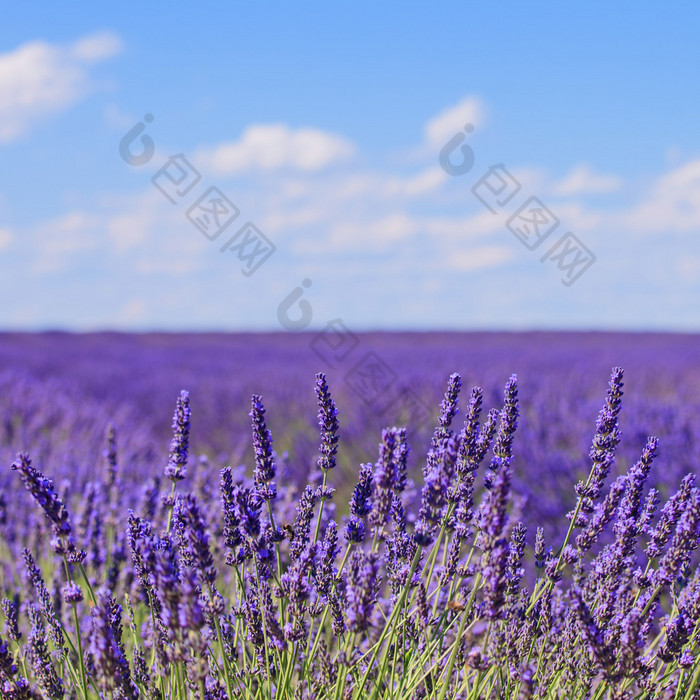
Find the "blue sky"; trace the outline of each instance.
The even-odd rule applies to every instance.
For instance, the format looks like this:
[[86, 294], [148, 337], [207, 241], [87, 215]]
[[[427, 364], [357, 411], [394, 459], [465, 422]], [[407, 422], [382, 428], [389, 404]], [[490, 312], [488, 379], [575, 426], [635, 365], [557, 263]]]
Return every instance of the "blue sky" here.
[[[700, 98], [698, 93], [700, 9], [693, 3], [439, 3], [275, 3], [119, 4], [118, 8], [75, 2], [65, 6], [47, 2], [6, 7], [0, 27], [0, 294], [0, 329], [223, 330], [321, 328], [339, 318], [351, 329], [611, 328], [698, 331], [700, 327]], [[211, 187], [237, 209], [224, 230], [203, 235], [192, 220], [207, 214], [196, 203], [212, 206]], [[154, 147], [148, 163], [130, 165], [120, 155], [120, 142], [139, 121]], [[465, 173], [449, 175], [438, 161], [444, 146], [459, 132], [474, 161]], [[172, 204], [152, 180], [180, 189]], [[182, 171], [169, 157], [183, 154]], [[219, 251], [232, 238], [234, 251]]]

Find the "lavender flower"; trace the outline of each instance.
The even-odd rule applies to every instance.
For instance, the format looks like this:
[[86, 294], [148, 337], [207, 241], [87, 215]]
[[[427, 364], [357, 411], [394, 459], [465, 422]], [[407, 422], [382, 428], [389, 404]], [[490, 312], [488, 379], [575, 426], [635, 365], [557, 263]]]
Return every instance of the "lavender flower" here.
[[490, 621], [499, 618], [502, 614], [503, 606], [507, 585], [507, 568], [509, 556], [509, 549], [507, 543], [504, 539], [500, 539], [484, 554], [485, 564], [482, 570], [482, 576], [484, 580], [484, 614]]
[[462, 384], [460, 374], [454, 373], [449, 378], [448, 383], [448, 387], [440, 406], [441, 412], [438, 421], [440, 426], [443, 430], [447, 430], [451, 424], [454, 417], [458, 411], [457, 403]]
[[659, 556], [671, 535], [687, 505], [690, 495], [695, 483], [695, 475], [689, 473], [681, 482], [679, 489], [668, 501], [663, 508], [657, 525], [651, 533], [649, 543], [645, 553], [652, 559]]
[[92, 627], [90, 635], [89, 649], [96, 672], [97, 677], [103, 693], [117, 693], [117, 696], [126, 700], [137, 700], [139, 696], [138, 690], [132, 679], [128, 663], [121, 640], [121, 608], [107, 590], [103, 589], [97, 592], [98, 605], [92, 608]]
[[188, 494], [177, 499], [175, 511], [175, 521], [182, 557], [184, 562], [195, 569], [202, 582], [210, 586], [214, 584], [216, 577], [216, 570], [209, 545], [209, 536], [204, 518], [194, 496]]
[[677, 659], [695, 625], [688, 619], [685, 612], [682, 608], [677, 615], [667, 623], [665, 630], [665, 638], [663, 643], [659, 648], [656, 655], [663, 661], [669, 663]]
[[526, 541], [526, 535], [527, 529], [523, 523], [519, 522], [512, 529], [508, 557], [506, 568], [507, 590], [508, 594], [512, 597], [516, 595], [521, 581], [524, 574], [524, 570], [520, 565], [523, 558]]
[[698, 547], [698, 530], [700, 523], [700, 490], [694, 487], [690, 492], [684, 511], [679, 520], [668, 551], [661, 559], [655, 575], [655, 586], [671, 583], [683, 565], [689, 561], [692, 551]]
[[448, 386], [440, 406], [441, 411], [438, 417], [438, 424], [435, 429], [431, 442], [431, 447], [428, 453], [426, 463], [423, 470], [424, 475], [436, 468], [439, 462], [441, 453], [444, 448], [446, 440], [450, 437], [452, 433], [450, 427], [454, 418], [458, 411], [457, 403], [462, 384], [460, 374], [454, 373], [448, 378]]
[[459, 448], [458, 457], [456, 465], [456, 472], [462, 480], [470, 476], [479, 464], [474, 462], [477, 452], [477, 448], [479, 436], [479, 419], [482, 409], [483, 393], [480, 387], [474, 387], [472, 390], [467, 412], [463, 428], [459, 435]]
[[387, 524], [392, 505], [395, 486], [398, 480], [398, 475], [396, 458], [397, 440], [397, 428], [382, 430], [382, 441], [379, 447], [379, 459], [375, 466], [373, 499], [372, 500], [372, 510], [369, 515], [369, 520], [372, 526], [378, 530]]
[[534, 553], [535, 557], [535, 565], [537, 569], [542, 569], [545, 564], [545, 548], [544, 529], [539, 526], [536, 532], [535, 549]]
[[316, 378], [315, 390], [319, 406], [318, 417], [318, 422], [321, 429], [321, 436], [320, 455], [317, 462], [319, 469], [328, 470], [335, 468], [338, 439], [338, 422], [337, 418], [338, 412], [329, 391], [325, 373], [317, 373]]
[[355, 550], [351, 556], [348, 575], [347, 588], [347, 613], [348, 629], [353, 632], [362, 632], [369, 628], [374, 607], [378, 582], [379, 560], [377, 553], [368, 553], [361, 550]]
[[360, 518], [364, 517], [370, 513], [372, 507], [370, 498], [373, 490], [373, 464], [361, 464], [358, 482], [354, 489], [350, 504], [350, 513]]
[[331, 588], [335, 577], [335, 569], [334, 564], [339, 552], [337, 529], [337, 525], [334, 520], [330, 520], [326, 526], [322, 543], [320, 554], [317, 560], [316, 567], [314, 574], [316, 589], [319, 594], [327, 598], [329, 597]]
[[513, 374], [505, 385], [504, 398], [504, 405], [500, 415], [500, 421], [493, 449], [494, 456], [490, 465], [492, 471], [496, 472], [505, 464], [511, 465], [512, 459], [512, 446], [519, 413], [517, 381], [517, 375]]
[[596, 431], [589, 455], [593, 463], [591, 474], [588, 484], [578, 483], [576, 487], [576, 492], [579, 497], [595, 500], [598, 496], [613, 464], [616, 449], [621, 437], [618, 418], [621, 407], [623, 370], [619, 367], [613, 367], [605, 404], [598, 417], [596, 427]]
[[421, 497], [421, 504], [414, 534], [415, 541], [420, 546], [429, 546], [434, 539], [435, 533], [444, 514], [447, 503], [447, 496], [454, 472], [454, 467], [457, 454], [457, 440], [452, 436], [441, 451], [439, 462], [432, 467], [425, 476]]
[[50, 657], [45, 631], [40, 612], [34, 605], [30, 604], [28, 610], [31, 626], [31, 631], [29, 637], [29, 657], [39, 684], [41, 688], [51, 700], [62, 700], [65, 694], [65, 690], [62, 679], [57, 674]]
[[294, 534], [294, 539], [290, 546], [290, 553], [293, 559], [299, 559], [309, 540], [310, 526], [314, 511], [315, 506], [320, 497], [320, 493], [307, 485], [301, 496], [297, 510], [296, 518], [292, 527]]
[[190, 423], [191, 416], [189, 392], [183, 390], [178, 398], [172, 424], [174, 435], [171, 443], [169, 461], [165, 469], [165, 476], [174, 482], [184, 479], [186, 475], [186, 466], [188, 459]]
[[311, 587], [309, 581], [315, 570], [316, 565], [317, 543], [308, 542], [295, 561], [280, 578], [280, 586], [289, 603], [289, 626], [285, 628], [285, 636], [288, 641], [298, 641], [306, 636], [306, 626], [305, 615], [307, 607], [307, 602], [311, 593]]
[[71, 528], [69, 514], [65, 505], [56, 492], [52, 481], [46, 477], [38, 470], [32, 467], [29, 455], [25, 453], [20, 453], [16, 461], [11, 465], [11, 469], [20, 472], [21, 478], [26, 488], [41, 507], [50, 522], [54, 537], [52, 545], [56, 554], [67, 554], [74, 551], [75, 547], [71, 535]]
[[75, 584], [73, 581], [65, 585], [62, 590], [63, 599], [67, 605], [76, 605], [82, 601], [84, 597], [82, 590], [79, 585]]
[[65, 654], [63, 627], [57, 613], [55, 604], [47, 588], [41, 573], [28, 549], [23, 549], [23, 556], [29, 579], [35, 590], [41, 602], [41, 611], [44, 615], [49, 623], [50, 634], [55, 647], [60, 651], [62, 655]]
[[615, 510], [620, 502], [627, 486], [627, 476], [621, 476], [611, 485], [610, 489], [603, 502], [597, 505], [593, 516], [576, 538], [576, 546], [580, 554], [587, 552], [597, 540], [600, 534], [613, 517]]
[[3, 597], [1, 604], [6, 620], [6, 633], [11, 640], [18, 642], [21, 640], [22, 635], [19, 629], [18, 619], [19, 605], [19, 599], [17, 596], [13, 601]]
[[103, 453], [106, 468], [104, 480], [105, 485], [109, 494], [116, 483], [117, 471], [116, 429], [113, 423], [110, 423], [107, 428], [106, 435], [105, 435], [107, 446]]
[[264, 500], [274, 500], [276, 496], [276, 487], [274, 481], [276, 474], [275, 455], [272, 449], [273, 440], [265, 421], [265, 410], [262, 403], [262, 397], [258, 395], [253, 395], [250, 416], [252, 421], [253, 441], [255, 456], [255, 483], [257, 491]]

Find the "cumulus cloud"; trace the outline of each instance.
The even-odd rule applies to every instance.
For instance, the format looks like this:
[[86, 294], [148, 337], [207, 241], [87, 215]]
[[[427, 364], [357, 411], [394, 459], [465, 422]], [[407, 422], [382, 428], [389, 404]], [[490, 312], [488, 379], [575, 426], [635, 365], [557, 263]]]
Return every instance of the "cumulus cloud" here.
[[642, 203], [620, 216], [620, 222], [636, 232], [650, 233], [696, 233], [700, 227], [700, 158], [688, 163], [661, 176], [654, 184]]
[[80, 254], [95, 249], [97, 245], [95, 233], [101, 226], [100, 216], [83, 211], [75, 210], [47, 221], [32, 229], [28, 235], [37, 253], [34, 268], [35, 272], [56, 272], [64, 269], [72, 262], [76, 261]]
[[283, 124], [256, 124], [248, 127], [238, 141], [221, 144], [213, 149], [199, 154], [197, 160], [219, 175], [233, 175], [254, 171], [270, 171], [286, 169], [294, 171], [311, 172], [319, 171], [335, 163], [347, 160], [353, 156], [355, 149], [352, 143], [341, 137], [318, 129], [308, 128], [293, 129]]
[[622, 181], [617, 176], [594, 173], [591, 168], [586, 165], [579, 165], [571, 170], [571, 172], [562, 180], [555, 184], [552, 190], [555, 195], [568, 196], [582, 194], [602, 193], [616, 191], [622, 186]]
[[509, 261], [514, 255], [513, 249], [499, 246], [485, 246], [480, 248], [465, 250], [457, 250], [452, 253], [446, 261], [447, 266], [455, 270], [469, 272], [499, 266]]
[[87, 36], [67, 46], [50, 44], [42, 41], [29, 42], [12, 51], [0, 55], [0, 142], [10, 142], [25, 134], [37, 121], [62, 111], [81, 99], [92, 90], [89, 71], [91, 65], [119, 53], [123, 47], [119, 37], [107, 31]]
[[444, 110], [427, 122], [424, 128], [424, 134], [427, 145], [433, 147], [441, 147], [456, 133], [464, 130], [466, 125], [470, 124], [475, 128], [482, 126], [485, 119], [485, 109], [483, 101], [475, 96], [467, 96], [458, 103]]

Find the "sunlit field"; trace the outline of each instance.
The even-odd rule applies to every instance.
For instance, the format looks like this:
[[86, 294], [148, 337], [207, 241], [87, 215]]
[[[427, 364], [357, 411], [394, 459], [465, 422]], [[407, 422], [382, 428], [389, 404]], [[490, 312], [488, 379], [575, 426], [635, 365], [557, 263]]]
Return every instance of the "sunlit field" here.
[[0, 684], [3, 698], [315, 698], [700, 698], [700, 573], [696, 551], [700, 529], [700, 489], [694, 481], [700, 458], [700, 341], [696, 336], [564, 333], [498, 334], [360, 334], [350, 360], [315, 334], [205, 335], [50, 334], [0, 335], [0, 598]]

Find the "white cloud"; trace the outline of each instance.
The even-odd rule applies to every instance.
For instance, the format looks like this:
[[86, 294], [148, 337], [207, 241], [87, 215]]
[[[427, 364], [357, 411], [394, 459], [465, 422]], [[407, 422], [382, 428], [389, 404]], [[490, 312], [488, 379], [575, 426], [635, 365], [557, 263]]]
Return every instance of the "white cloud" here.
[[39, 40], [27, 43], [12, 51], [0, 55], [0, 142], [9, 142], [25, 134], [33, 124], [41, 119], [64, 110], [90, 92], [91, 88], [88, 66], [118, 53], [122, 46], [120, 38], [110, 33], [99, 33], [84, 38], [68, 46], [53, 45]]
[[660, 177], [645, 197], [642, 203], [627, 212], [623, 212], [618, 218], [621, 223], [635, 232], [650, 233], [697, 233], [700, 226], [700, 159], [690, 162]]
[[95, 234], [102, 225], [99, 216], [76, 210], [46, 222], [30, 230], [28, 236], [38, 254], [35, 261], [34, 270], [39, 273], [60, 271], [65, 268], [71, 259], [82, 253], [96, 248], [98, 240]]
[[493, 267], [501, 265], [513, 258], [514, 254], [511, 248], [496, 246], [487, 246], [469, 250], [454, 250], [446, 260], [447, 265], [451, 268], [456, 270], [469, 272]]
[[403, 212], [396, 212], [370, 220], [344, 222], [338, 222], [331, 226], [331, 232], [329, 242], [330, 247], [339, 250], [352, 250], [373, 251], [384, 250], [389, 246], [397, 242], [411, 237], [419, 230], [420, 222], [416, 219]]
[[77, 41], [70, 47], [70, 54], [80, 61], [87, 63], [99, 62], [100, 61], [118, 54], [123, 50], [123, 43], [120, 37], [111, 32], [98, 32]]
[[483, 101], [475, 96], [467, 96], [457, 104], [444, 110], [429, 121], [424, 128], [424, 133], [427, 144], [432, 147], [441, 147], [458, 132], [463, 131], [466, 125], [471, 124], [475, 129], [483, 125], [485, 118], [485, 110]]
[[435, 166], [427, 169], [416, 175], [403, 178], [394, 177], [387, 180], [385, 184], [385, 192], [387, 196], [415, 196], [425, 194], [439, 188], [447, 180], [447, 173], [440, 167]]
[[232, 175], [253, 171], [271, 171], [285, 169], [296, 171], [309, 172], [319, 171], [335, 163], [348, 160], [355, 152], [354, 146], [347, 140], [334, 134], [311, 128], [292, 129], [284, 124], [258, 124], [248, 127], [238, 141], [221, 144], [212, 150], [199, 153], [197, 160], [221, 175]]
[[553, 186], [552, 191], [555, 195], [564, 196], [592, 193], [602, 193], [616, 191], [621, 187], [622, 181], [617, 176], [594, 173], [591, 168], [584, 164], [573, 168], [569, 174], [562, 180]]

